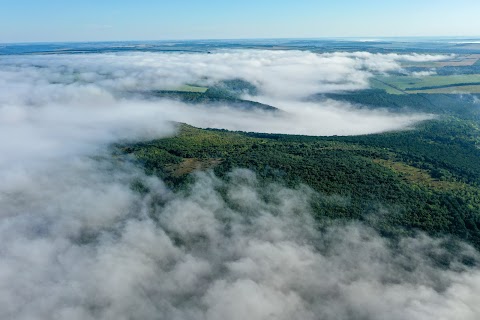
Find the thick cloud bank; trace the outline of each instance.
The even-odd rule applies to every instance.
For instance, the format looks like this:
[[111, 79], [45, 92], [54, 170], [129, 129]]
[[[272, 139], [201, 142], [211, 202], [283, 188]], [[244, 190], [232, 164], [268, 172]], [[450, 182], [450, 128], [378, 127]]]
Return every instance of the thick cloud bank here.
[[[209, 173], [198, 174], [196, 181], [188, 191], [173, 193], [159, 179], [147, 176], [126, 164], [119, 164], [102, 152], [108, 144], [116, 141], [149, 139], [174, 134], [175, 128], [167, 121], [174, 120], [207, 126], [232, 127], [249, 130], [332, 134], [380, 131], [404, 127], [423, 117], [411, 115], [399, 117], [383, 112], [361, 111], [334, 101], [318, 105], [300, 102], [300, 98], [313, 93], [365, 88], [370, 73], [397, 70], [401, 59], [436, 59], [440, 57], [355, 54], [332, 54], [318, 55], [302, 52], [233, 51], [210, 54], [115, 54], [5, 57], [0, 58], [0, 258], [0, 319], [388, 319], [479, 319], [480, 274], [478, 253], [466, 245], [458, 249], [456, 257], [445, 250], [441, 240], [421, 236], [404, 239], [395, 245], [361, 225], [333, 226], [319, 230], [311, 217], [309, 202], [314, 193], [305, 186], [294, 190], [275, 185], [262, 186], [251, 171], [236, 169], [224, 182]], [[205, 106], [190, 106], [174, 101], [151, 101], [125, 96], [124, 92], [172, 87], [195, 81], [215, 81], [240, 77], [253, 83], [261, 90], [257, 100], [274, 103], [288, 112], [283, 115], [242, 112], [226, 107], [214, 110]]]
[[[368, 228], [356, 225], [329, 228], [319, 233], [310, 215], [309, 198], [313, 192], [305, 188], [294, 190], [274, 185], [261, 188], [252, 171], [234, 170], [226, 183], [209, 174], [199, 174], [195, 183], [189, 191], [172, 194], [156, 179], [142, 177], [149, 193], [136, 193], [127, 186], [133, 177], [131, 170], [101, 175], [109, 170], [95, 162], [82, 162], [55, 169], [56, 178], [52, 181], [47, 175], [35, 175], [15, 194], [2, 195], [3, 216], [0, 225], [0, 318], [5, 319], [431, 319], [479, 319], [480, 271], [457, 262], [441, 246], [441, 241], [422, 236], [403, 240], [394, 248]], [[465, 246], [457, 254], [479, 262], [477, 252]], [[453, 259], [449, 268], [438, 266], [434, 257]]]
[[[58, 107], [64, 109], [55, 119], [70, 122], [69, 114], [76, 116], [79, 111], [94, 120], [93, 108], [97, 112], [123, 114], [138, 117], [145, 113], [144, 119], [153, 119], [150, 113], [154, 107], [158, 114], [155, 119], [179, 121], [202, 127], [213, 127], [249, 131], [319, 135], [343, 135], [373, 133], [401, 129], [431, 116], [423, 114], [392, 114], [385, 111], [375, 111], [359, 110], [347, 104], [328, 100], [311, 103], [303, 102], [304, 98], [314, 94], [364, 89], [369, 87], [369, 79], [373, 73], [385, 73], [401, 70], [400, 61], [430, 61], [444, 59], [444, 56], [349, 53], [318, 54], [301, 51], [291, 51], [225, 50], [210, 54], [198, 53], [156, 53], [43, 55], [23, 56], [5, 56], [0, 59], [0, 106], [14, 108], [16, 113], [30, 113], [32, 107]], [[242, 79], [256, 86], [259, 90], [258, 95], [247, 99], [269, 103], [287, 113], [279, 114], [235, 110], [226, 103], [224, 107], [213, 110], [200, 106], [193, 107], [167, 100], [147, 101], [129, 93], [155, 90], [174, 89], [186, 84], [212, 85], [221, 80]], [[48, 114], [39, 116], [52, 117]]]

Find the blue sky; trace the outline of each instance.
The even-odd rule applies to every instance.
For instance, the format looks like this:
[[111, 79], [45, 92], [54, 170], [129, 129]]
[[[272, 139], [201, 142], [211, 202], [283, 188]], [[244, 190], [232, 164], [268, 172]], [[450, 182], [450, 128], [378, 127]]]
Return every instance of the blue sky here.
[[257, 0], [229, 1], [207, 0], [172, 0], [168, 1], [140, 0], [135, 1], [117, 0], [0, 0], [0, 42], [61, 41], [142, 40], [184, 39], [253, 38], [274, 38], [357, 37], [434, 36], [480, 36], [480, 0], [394, 0], [332, 0], [328, 1], [316, 0]]

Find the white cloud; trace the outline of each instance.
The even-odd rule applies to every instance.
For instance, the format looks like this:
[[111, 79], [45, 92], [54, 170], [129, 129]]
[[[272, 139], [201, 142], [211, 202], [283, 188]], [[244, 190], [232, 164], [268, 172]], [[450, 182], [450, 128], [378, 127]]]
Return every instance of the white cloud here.
[[[332, 101], [321, 101], [316, 104], [302, 102], [302, 98], [314, 94], [367, 88], [369, 78], [373, 72], [386, 72], [400, 69], [399, 60], [439, 60], [444, 56], [406, 55], [384, 55], [365, 53], [345, 53], [317, 54], [299, 51], [272, 51], [238, 50], [234, 51], [219, 51], [212, 54], [153, 53], [63, 55], [7, 56], [0, 61], [0, 84], [4, 90], [0, 94], [0, 111], [3, 115], [3, 137], [9, 136], [6, 130], [16, 130], [13, 140], [3, 141], [8, 146], [19, 144], [15, 139], [33, 140], [31, 145], [40, 148], [55, 148], [66, 150], [64, 141], [54, 141], [64, 136], [72, 143], [79, 143], [80, 139], [105, 142], [117, 138], [112, 132], [118, 132], [121, 138], [130, 137], [134, 138], [130, 129], [143, 131], [143, 135], [151, 137], [163, 126], [157, 124], [165, 120], [183, 121], [202, 127], [211, 126], [237, 130], [292, 133], [320, 135], [373, 133], [403, 128], [423, 119], [429, 119], [428, 115], [411, 114], [405, 115], [391, 114], [385, 111], [360, 111], [346, 104]], [[144, 91], [177, 87], [186, 83], [209, 83], [232, 78], [240, 78], [255, 84], [260, 90], [260, 96], [250, 98], [270, 103], [289, 114], [278, 115], [232, 110], [226, 106], [212, 112], [201, 106], [197, 109], [169, 101], [141, 101], [138, 96], [128, 95], [132, 91]]]
[[[396, 250], [372, 231], [361, 226], [335, 227], [319, 233], [310, 214], [309, 199], [314, 192], [305, 187], [293, 190], [276, 185], [261, 186], [252, 172], [234, 169], [226, 183], [210, 174], [200, 174], [189, 191], [173, 193], [158, 178], [149, 177], [127, 165], [92, 159], [91, 155], [106, 155], [101, 151], [110, 143], [121, 140], [152, 139], [172, 134], [175, 130], [169, 120], [183, 121], [197, 125], [247, 130], [312, 134], [354, 134], [402, 128], [426, 117], [422, 115], [393, 115], [385, 112], [360, 110], [339, 102], [327, 100], [318, 104], [303, 102], [299, 98], [315, 93], [365, 88], [371, 72], [386, 72], [400, 68], [398, 60], [411, 58], [358, 53], [319, 55], [295, 51], [227, 51], [210, 55], [192, 54], [112, 54], [3, 57], [0, 62], [0, 182], [0, 319], [272, 319], [339, 319], [365, 318], [370, 319], [477, 319], [480, 312], [476, 298], [480, 293], [480, 274], [478, 269], [457, 263], [454, 269], [440, 268], [424, 253], [442, 251], [441, 241], [423, 237], [404, 239]], [[214, 109], [207, 106], [191, 106], [168, 100], [151, 101], [120, 94], [130, 90], [150, 90], [199, 81], [206, 76], [212, 81], [241, 77], [257, 85], [261, 89], [260, 101], [271, 103], [284, 110], [284, 114], [241, 112], [227, 107]], [[139, 178], [149, 188], [146, 194], [136, 193], [128, 186]], [[467, 245], [460, 251], [478, 261], [478, 254]]]
[[[13, 206], [16, 211], [10, 218], [0, 220], [0, 314], [2, 318], [29, 319], [69, 318], [74, 319], [155, 319], [159, 317], [171, 319], [293, 319], [357, 319], [360, 315], [367, 319], [449, 319], [453, 318], [476, 319], [480, 313], [476, 298], [480, 292], [480, 271], [458, 263], [451, 269], [439, 267], [429, 255], [447, 254], [440, 241], [423, 236], [403, 239], [395, 249], [370, 229], [357, 225], [331, 227], [321, 233], [317, 231], [309, 210], [309, 198], [312, 192], [304, 189], [287, 189], [274, 185], [261, 187], [252, 173], [244, 170], [232, 171], [229, 182], [221, 182], [211, 174], [200, 174], [190, 191], [172, 194], [158, 180], [127, 171], [118, 171], [108, 174], [96, 168], [98, 164], [86, 161], [80, 165], [69, 165], [32, 177], [29, 194], [22, 190]], [[131, 191], [127, 186], [131, 178], [143, 178], [152, 191], [143, 197]], [[466, 246], [457, 253], [480, 259], [474, 250]], [[2, 205], [10, 205], [14, 198], [2, 198]], [[51, 185], [42, 183], [54, 172]], [[164, 206], [152, 206], [161, 198]]]

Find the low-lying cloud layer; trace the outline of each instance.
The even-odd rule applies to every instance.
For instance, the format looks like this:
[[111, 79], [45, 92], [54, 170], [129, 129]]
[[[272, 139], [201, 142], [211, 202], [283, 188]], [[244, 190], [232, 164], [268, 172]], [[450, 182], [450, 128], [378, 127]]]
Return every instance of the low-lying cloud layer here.
[[[30, 114], [33, 107], [39, 108], [57, 106], [64, 109], [63, 118], [55, 117], [60, 122], [70, 122], [69, 113], [83, 113], [89, 118], [93, 111], [116, 114], [111, 117], [118, 117], [120, 112], [152, 120], [152, 108], [157, 110], [157, 121], [164, 120], [181, 121], [202, 127], [217, 127], [235, 130], [318, 135], [343, 135], [372, 133], [401, 129], [432, 116], [421, 114], [392, 114], [385, 111], [361, 111], [345, 103], [326, 100], [315, 103], [307, 103], [302, 100], [313, 94], [355, 90], [369, 88], [369, 79], [373, 73], [384, 73], [401, 70], [400, 61], [431, 61], [445, 59], [445, 56], [350, 53], [317, 54], [303, 51], [288, 51], [228, 50], [211, 53], [151, 53], [59, 55], [5, 56], [0, 61], [0, 106], [14, 108], [14, 112]], [[283, 115], [237, 110], [226, 105], [213, 111], [198, 106], [194, 108], [167, 100], [147, 101], [128, 93], [167, 89], [171, 90], [186, 84], [212, 85], [221, 80], [242, 79], [256, 86], [259, 90], [258, 96], [246, 98], [271, 104], [288, 113]]]
[[[477, 319], [479, 315], [480, 272], [476, 264], [480, 258], [477, 252], [466, 245], [458, 251], [458, 257], [474, 262], [468, 267], [444, 251], [441, 240], [420, 236], [401, 240], [397, 246], [393, 246], [370, 229], [359, 225], [330, 227], [320, 233], [311, 217], [309, 202], [314, 192], [305, 187], [294, 190], [275, 185], [262, 186], [251, 171], [234, 170], [225, 182], [208, 173], [200, 174], [189, 191], [173, 193], [159, 179], [147, 176], [126, 164], [112, 163], [104, 152], [107, 144], [121, 140], [141, 140], [163, 137], [176, 132], [170, 120], [181, 121], [200, 126], [223, 127], [247, 130], [313, 134], [348, 134], [374, 132], [406, 127], [425, 116], [419, 115], [394, 116], [385, 112], [361, 110], [335, 101], [326, 101], [320, 104], [301, 102], [301, 98], [315, 93], [366, 88], [371, 73], [399, 70], [399, 60], [435, 60], [443, 57], [354, 54], [339, 53], [319, 55], [295, 51], [229, 51], [206, 54], [115, 54], [1, 57], [0, 62], [0, 181], [0, 319], [371, 319]], [[234, 78], [248, 80], [259, 88], [261, 94], [254, 99], [273, 104], [287, 112], [280, 114], [239, 111], [226, 107], [191, 106], [168, 100], [149, 101], [122, 94], [131, 91], [170, 88], [197, 81], [213, 82]], [[434, 257], [447, 255], [452, 261], [449, 266], [438, 266]], [[136, 192], [131, 183], [144, 183], [146, 192]]]
[[[142, 174], [132, 175], [131, 170], [105, 175], [106, 168], [94, 162], [82, 162], [55, 169], [53, 185], [46, 175], [32, 175], [27, 188], [2, 198], [3, 215], [0, 225], [0, 318], [5, 319], [333, 319], [477, 319], [480, 312], [477, 298], [480, 293], [480, 271], [453, 260], [449, 268], [437, 266], [434, 257], [449, 255], [441, 246], [441, 241], [422, 236], [402, 240], [395, 249], [370, 229], [357, 225], [331, 227], [319, 233], [310, 214], [309, 199], [313, 192], [305, 188], [293, 190], [274, 185], [261, 187], [251, 171], [234, 170], [226, 183], [209, 174], [200, 174], [190, 191], [172, 194], [156, 179], [143, 177], [151, 192], [141, 195], [130, 190], [128, 181]], [[466, 246], [457, 253], [477, 261], [480, 257], [474, 250]]]
[[[15, 56], [5, 56], [0, 62], [1, 77], [7, 85], [12, 82], [23, 83], [24, 88], [32, 89], [36, 85], [47, 84], [80, 85], [93, 84], [109, 90], [152, 90], [166, 88], [174, 88], [187, 83], [199, 83], [214, 84], [216, 81], [241, 78], [259, 87], [264, 95], [283, 98], [302, 97], [317, 93], [361, 89], [368, 88], [368, 80], [372, 73], [384, 73], [401, 70], [400, 61], [419, 62], [437, 61], [451, 57], [439, 55], [423, 55], [373, 54], [365, 52], [351, 53], [335, 53], [317, 54], [306, 51], [242, 50], [222, 50], [210, 54], [200, 53], [128, 53], [120, 54], [106, 53], [98, 54]], [[52, 86], [47, 90], [34, 98], [40, 98], [47, 93], [58, 98], [72, 93], [64, 90], [62, 86]], [[36, 91], [29, 91], [30, 95], [34, 95]]]

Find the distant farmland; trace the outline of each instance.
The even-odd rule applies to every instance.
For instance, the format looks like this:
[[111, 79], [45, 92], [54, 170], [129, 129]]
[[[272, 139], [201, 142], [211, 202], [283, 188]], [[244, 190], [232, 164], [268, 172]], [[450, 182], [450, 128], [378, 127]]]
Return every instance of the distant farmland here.
[[371, 85], [373, 88], [385, 90], [389, 93], [394, 94], [423, 93], [450, 93], [454, 92], [475, 93], [480, 93], [480, 74], [469, 74], [467, 75], [432, 76], [421, 77], [401, 76], [382, 76], [376, 77], [371, 80]]
[[471, 66], [477, 63], [479, 63], [478, 62], [480, 58], [480, 54], [470, 54], [472, 55], [459, 56], [455, 59], [449, 61], [445, 61], [439, 62], [436, 63], [438, 67], [454, 66], [457, 67], [467, 66]]
[[480, 93], [480, 85], [465, 85], [463, 86], [453, 86], [438, 88], [429, 89], [421, 90], [416, 90], [408, 91], [408, 93], [417, 93], [436, 94], [441, 93], [445, 94], [466, 93]]
[[423, 67], [427, 68], [444, 67], [465, 67], [474, 65], [480, 63], [480, 54], [470, 54], [466, 55], [456, 55], [450, 59], [436, 62], [409, 62], [401, 64], [404, 67]]

